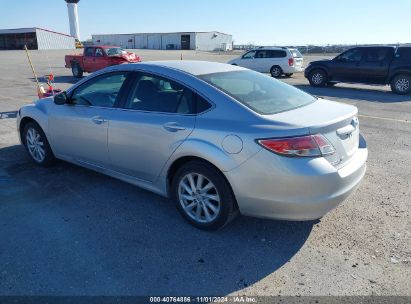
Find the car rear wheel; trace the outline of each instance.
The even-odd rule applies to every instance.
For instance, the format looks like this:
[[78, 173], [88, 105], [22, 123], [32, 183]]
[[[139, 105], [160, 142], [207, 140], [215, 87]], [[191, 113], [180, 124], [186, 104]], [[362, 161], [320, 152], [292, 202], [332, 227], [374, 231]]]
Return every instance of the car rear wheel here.
[[391, 89], [394, 93], [402, 95], [409, 94], [411, 91], [411, 75], [402, 74], [394, 77], [391, 82]]
[[204, 162], [196, 161], [192, 161], [182, 166], [176, 173], [172, 181], [172, 197], [176, 204], [177, 208], [181, 214], [189, 223], [197, 228], [205, 230], [216, 230], [223, 227], [233, 219], [237, 213], [236, 202], [230, 186], [222, 174], [215, 168]]
[[292, 73], [286, 73], [285, 75], [286, 77], [290, 77], [294, 74]]
[[81, 78], [83, 75], [83, 71], [79, 64], [74, 62], [73, 64], [72, 62], [72, 72], [73, 76], [77, 78]]
[[282, 69], [281, 68], [281, 67], [276, 65], [271, 68], [270, 73], [272, 77], [276, 78], [280, 77], [283, 73]]
[[45, 135], [42, 129], [37, 123], [33, 122], [28, 122], [24, 127], [23, 134], [23, 138], [26, 149], [29, 155], [33, 161], [37, 164], [41, 166], [48, 166], [52, 164], [55, 160], [55, 158]]
[[317, 87], [321, 87], [326, 85], [327, 81], [327, 77], [326, 73], [322, 70], [315, 70], [310, 73], [309, 78], [310, 85]]

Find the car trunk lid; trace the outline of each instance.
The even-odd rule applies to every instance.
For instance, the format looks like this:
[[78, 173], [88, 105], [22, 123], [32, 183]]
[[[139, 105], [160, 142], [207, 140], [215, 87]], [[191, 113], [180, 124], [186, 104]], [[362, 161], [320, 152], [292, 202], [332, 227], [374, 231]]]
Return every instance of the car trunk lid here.
[[295, 126], [297, 128], [307, 128], [310, 134], [322, 134], [333, 146], [336, 152], [332, 155], [326, 157], [330, 162], [337, 167], [341, 167], [354, 155], [358, 148], [359, 142], [359, 125], [357, 115], [358, 111], [356, 107], [349, 105], [321, 99], [319, 99], [314, 102], [303, 107], [280, 113], [271, 115], [264, 115], [265, 118], [278, 123], [283, 123]]

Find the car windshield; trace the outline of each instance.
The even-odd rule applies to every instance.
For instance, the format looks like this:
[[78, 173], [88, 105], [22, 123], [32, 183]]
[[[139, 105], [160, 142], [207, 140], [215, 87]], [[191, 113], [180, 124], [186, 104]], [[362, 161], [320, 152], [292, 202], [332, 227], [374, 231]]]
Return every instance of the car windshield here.
[[303, 57], [301, 53], [300, 54], [299, 50], [295, 49], [290, 49], [290, 51], [292, 54], [294, 58], [299, 58]]
[[316, 98], [292, 86], [275, 79], [254, 71], [247, 70], [243, 71], [237, 71], [207, 74], [198, 77], [224, 92], [259, 114], [268, 115], [287, 111], [307, 105], [316, 101]]
[[105, 51], [107, 55], [108, 56], [112, 56], [121, 55], [126, 53], [126, 51], [121, 48], [106, 48]]

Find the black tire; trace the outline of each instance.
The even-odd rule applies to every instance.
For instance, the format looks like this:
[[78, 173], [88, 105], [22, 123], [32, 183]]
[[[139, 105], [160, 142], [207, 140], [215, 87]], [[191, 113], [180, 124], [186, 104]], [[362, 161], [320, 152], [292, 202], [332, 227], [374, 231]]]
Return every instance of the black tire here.
[[411, 76], [406, 74], [401, 74], [394, 77], [391, 82], [391, 89], [395, 94], [404, 95], [409, 94], [411, 91]]
[[290, 77], [294, 74], [292, 73], [286, 73], [285, 75], [286, 77]]
[[73, 62], [72, 65], [72, 73], [74, 77], [78, 78], [82, 78], [84, 72], [80, 66], [77, 62]]
[[237, 64], [234, 63], [231, 65], [235, 66], [239, 66]]
[[[171, 182], [171, 196], [176, 205], [177, 208], [185, 220], [195, 227], [204, 230], [216, 230], [221, 228], [228, 224], [238, 214], [238, 210], [235, 198], [231, 188], [229, 184], [220, 171], [205, 162], [199, 161], [190, 161], [178, 169]], [[204, 180], [208, 179], [215, 187], [215, 193], [220, 198], [219, 211], [215, 213], [215, 218], [211, 221], [206, 223], [195, 220], [189, 214], [190, 211], [195, 212], [200, 208], [201, 215], [205, 215], [204, 209], [211, 210], [205, 207], [200, 207], [200, 202], [199, 202], [187, 212], [183, 206], [184, 202], [179, 193], [180, 187], [180, 183], [190, 174], [196, 175], [200, 174], [205, 178]], [[213, 193], [214, 188], [204, 193]], [[205, 181], [205, 185], [207, 185], [208, 181]], [[200, 192], [192, 192], [196, 194]], [[197, 185], [198, 179], [195, 182]], [[191, 200], [193, 204], [195, 202]]]
[[283, 73], [283, 71], [280, 66], [276, 65], [274, 66], [270, 69], [270, 72], [271, 76], [275, 78], [279, 78]]
[[[32, 160], [34, 162], [38, 165], [45, 167], [47, 167], [53, 164], [55, 160], [55, 158], [47, 139], [47, 138], [41, 127], [37, 123], [33, 122], [29, 122], [24, 125], [22, 136], [22, 140], [26, 149], [28, 154]], [[40, 155], [33, 152], [36, 148], [30, 149], [30, 145], [29, 141], [28, 136], [29, 131], [34, 131], [40, 136], [37, 142], [41, 147], [43, 147], [44, 157], [40, 159], [35, 157], [34, 155]], [[40, 142], [43, 144], [39, 144]]]
[[327, 83], [327, 75], [325, 71], [320, 69], [316, 69], [316, 70], [311, 71], [308, 78], [309, 81], [311, 86], [318, 87], [322, 87], [326, 85]]

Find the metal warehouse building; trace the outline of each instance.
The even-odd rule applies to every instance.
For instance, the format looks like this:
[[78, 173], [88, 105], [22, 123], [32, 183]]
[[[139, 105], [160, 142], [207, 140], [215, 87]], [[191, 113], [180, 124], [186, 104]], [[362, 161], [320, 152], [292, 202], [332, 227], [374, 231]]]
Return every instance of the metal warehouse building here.
[[187, 32], [165, 33], [145, 33], [123, 34], [112, 34], [92, 35], [92, 40], [95, 45], [115, 45], [130, 49], [149, 49], [164, 50], [168, 49], [185, 50], [196, 50], [207, 51], [224, 50], [222, 51], [232, 50], [232, 35], [227, 34], [215, 31], [211, 32]]
[[23, 49], [25, 44], [30, 49], [46, 50], [53, 49], [75, 49], [75, 38], [71, 36], [64, 34], [40, 28], [32, 28], [8, 29], [0, 30], [0, 50], [19, 50]]

